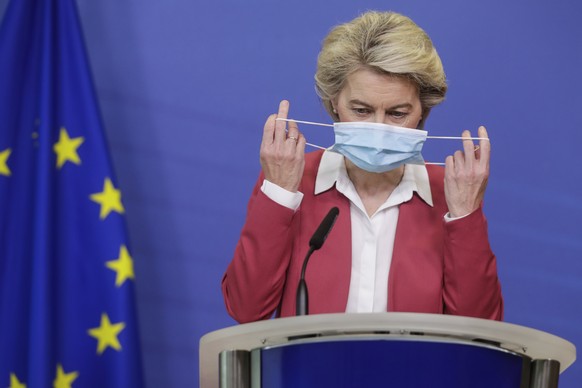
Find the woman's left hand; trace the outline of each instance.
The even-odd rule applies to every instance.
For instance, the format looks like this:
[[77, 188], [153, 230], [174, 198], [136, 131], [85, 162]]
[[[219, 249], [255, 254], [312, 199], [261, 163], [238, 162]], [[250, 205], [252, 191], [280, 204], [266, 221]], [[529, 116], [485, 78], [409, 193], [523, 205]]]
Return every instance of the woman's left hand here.
[[[476, 149], [471, 139], [463, 139], [463, 145], [464, 151], [458, 151], [452, 156], [447, 157], [445, 163], [445, 196], [449, 211], [450, 217], [461, 217], [469, 214], [479, 208], [484, 197], [489, 174], [490, 148], [490, 143], [487, 132], [485, 127], [481, 126], [478, 130], [478, 137], [486, 139], [479, 140], [479, 147]], [[466, 130], [462, 135], [463, 138], [471, 138], [470, 132]]]

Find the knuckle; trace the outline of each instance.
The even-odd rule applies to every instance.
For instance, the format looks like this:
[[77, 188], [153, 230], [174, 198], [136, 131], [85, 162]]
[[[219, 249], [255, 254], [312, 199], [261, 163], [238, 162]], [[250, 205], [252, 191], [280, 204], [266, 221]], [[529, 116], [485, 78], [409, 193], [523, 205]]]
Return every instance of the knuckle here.
[[480, 178], [487, 178], [489, 174], [489, 170], [488, 166], [479, 166], [474, 174]]
[[295, 157], [294, 154], [287, 152], [282, 155], [282, 160], [285, 162], [290, 163], [294, 162]]
[[261, 153], [261, 157], [266, 160], [269, 161], [276, 161], [281, 158], [280, 157], [279, 153], [276, 149], [272, 148], [267, 148]]

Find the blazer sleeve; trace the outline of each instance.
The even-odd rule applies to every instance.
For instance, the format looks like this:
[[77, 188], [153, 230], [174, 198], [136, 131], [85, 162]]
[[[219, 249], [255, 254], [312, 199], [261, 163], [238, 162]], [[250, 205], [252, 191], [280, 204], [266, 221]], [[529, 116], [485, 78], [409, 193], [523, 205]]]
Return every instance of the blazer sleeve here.
[[287, 269], [291, 258], [295, 212], [274, 202], [263, 193], [260, 188], [263, 178], [262, 173], [254, 188], [247, 210], [247, 217], [234, 253], [234, 256], [222, 279], [222, 291], [226, 307], [229, 314], [240, 323], [250, 322], [270, 318], [280, 303], [285, 283]]
[[490, 247], [488, 238], [487, 223], [481, 207], [468, 216], [461, 219], [448, 222], [443, 221], [445, 232], [444, 255], [444, 312], [448, 314], [468, 316], [496, 320], [503, 320], [503, 302], [500, 283], [497, 274], [496, 258]]

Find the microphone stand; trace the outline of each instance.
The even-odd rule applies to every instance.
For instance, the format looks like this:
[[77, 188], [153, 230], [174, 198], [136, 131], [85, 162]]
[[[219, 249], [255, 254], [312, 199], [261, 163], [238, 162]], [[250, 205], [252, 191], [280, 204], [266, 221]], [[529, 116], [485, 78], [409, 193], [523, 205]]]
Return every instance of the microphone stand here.
[[304, 260], [302, 267], [300, 280], [297, 288], [296, 305], [296, 316], [308, 315], [308, 293], [307, 284], [305, 278], [305, 274], [308, 261], [312, 254], [315, 250], [315, 248], [312, 244]]
[[302, 267], [300, 279], [297, 289], [296, 300], [296, 316], [308, 315], [308, 291], [305, 279], [305, 275], [307, 264], [313, 252], [321, 248], [333, 226], [334, 225], [340, 210], [336, 207], [333, 207], [324, 218], [312, 237], [309, 242], [310, 248], [304, 260]]

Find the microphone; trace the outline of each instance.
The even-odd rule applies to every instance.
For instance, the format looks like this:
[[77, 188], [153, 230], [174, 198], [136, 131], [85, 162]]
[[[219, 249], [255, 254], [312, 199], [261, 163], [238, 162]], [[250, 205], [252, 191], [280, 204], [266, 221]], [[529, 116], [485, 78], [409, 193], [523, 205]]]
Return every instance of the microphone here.
[[297, 288], [296, 301], [296, 316], [308, 315], [308, 294], [307, 285], [305, 279], [305, 275], [307, 264], [313, 252], [321, 248], [333, 226], [339, 214], [339, 210], [337, 207], [333, 207], [324, 218], [312, 237], [309, 242], [310, 248], [304, 260], [299, 283]]

